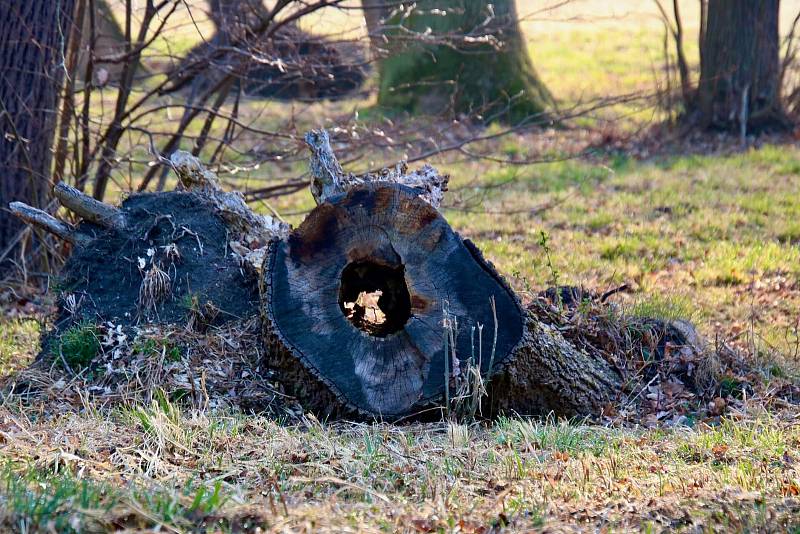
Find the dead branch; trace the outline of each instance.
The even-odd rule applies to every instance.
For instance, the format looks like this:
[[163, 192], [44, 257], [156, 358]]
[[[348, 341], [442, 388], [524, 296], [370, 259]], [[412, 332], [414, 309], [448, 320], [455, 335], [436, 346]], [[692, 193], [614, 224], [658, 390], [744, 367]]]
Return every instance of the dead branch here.
[[22, 202], [11, 202], [8, 206], [14, 215], [26, 223], [50, 233], [63, 240], [72, 243], [84, 242], [85, 238], [76, 232], [72, 226], [56, 218], [44, 211], [30, 206]]
[[360, 175], [345, 173], [332, 150], [328, 133], [324, 130], [311, 130], [305, 135], [305, 140], [312, 152], [309, 164], [312, 178], [311, 191], [317, 204], [321, 204], [334, 195], [345, 192], [351, 188], [370, 182], [379, 182], [396, 183], [412, 188], [418, 192], [418, 196], [437, 209], [440, 207], [449, 179], [449, 175], [443, 175], [426, 163], [422, 168], [409, 173], [406, 162], [400, 162], [392, 168], [384, 168], [376, 173], [367, 173]]
[[125, 219], [121, 211], [114, 207], [99, 201], [81, 192], [77, 189], [63, 182], [59, 182], [54, 189], [54, 194], [61, 204], [68, 209], [86, 220], [103, 227], [118, 229], [124, 228], [125, 224]]

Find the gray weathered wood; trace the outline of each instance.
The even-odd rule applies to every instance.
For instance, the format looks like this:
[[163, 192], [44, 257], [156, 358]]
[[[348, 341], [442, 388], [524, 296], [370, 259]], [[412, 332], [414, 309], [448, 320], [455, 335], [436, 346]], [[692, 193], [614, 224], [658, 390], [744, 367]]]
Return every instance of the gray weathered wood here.
[[76, 232], [72, 226], [56, 218], [44, 211], [30, 206], [22, 202], [11, 202], [9, 205], [10, 212], [26, 223], [46, 231], [70, 243], [85, 242], [86, 238]]
[[63, 206], [88, 221], [106, 228], [121, 229], [125, 227], [125, 220], [121, 211], [117, 208], [109, 205], [97, 200], [62, 181], [55, 186], [53, 191], [55, 196]]
[[311, 192], [318, 205], [335, 195], [346, 192], [351, 188], [374, 182], [394, 183], [412, 188], [418, 196], [438, 210], [449, 182], [449, 176], [442, 174], [428, 164], [417, 170], [409, 172], [406, 162], [401, 162], [390, 168], [385, 168], [376, 173], [367, 173], [360, 175], [345, 172], [338, 161], [332, 149], [328, 132], [324, 130], [312, 130], [306, 134], [305, 140], [312, 153], [310, 160]]

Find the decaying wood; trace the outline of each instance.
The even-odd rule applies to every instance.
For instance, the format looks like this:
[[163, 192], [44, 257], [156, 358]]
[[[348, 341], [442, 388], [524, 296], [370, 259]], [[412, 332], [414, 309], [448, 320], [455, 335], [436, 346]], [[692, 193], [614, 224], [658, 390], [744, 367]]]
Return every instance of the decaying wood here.
[[182, 187], [188, 190], [211, 191], [220, 191], [221, 189], [217, 175], [212, 171], [206, 168], [204, 164], [195, 156], [188, 152], [179, 150], [173, 153], [170, 157], [170, 162]]
[[260, 258], [264, 254], [260, 252], [253, 256], [238, 247], [244, 246], [253, 251], [265, 246], [270, 239], [277, 238], [282, 239], [286, 237], [290, 229], [288, 224], [270, 216], [254, 213], [246, 204], [242, 195], [238, 191], [227, 192], [223, 191], [218, 178], [214, 172], [206, 168], [198, 158], [185, 151], [175, 151], [170, 158], [171, 164], [184, 190], [199, 192], [214, 202], [219, 213], [229, 224], [238, 236], [233, 247], [260, 269]]
[[[268, 367], [277, 370], [284, 385], [312, 411], [325, 415], [397, 419], [444, 404], [457, 389], [452, 386], [475, 364], [487, 386], [483, 415], [513, 412], [522, 414], [595, 415], [602, 413], [620, 391], [622, 379], [606, 358], [581, 348], [525, 308], [501, 276], [473, 244], [457, 235], [437, 209], [448, 180], [430, 167], [408, 174], [403, 164], [384, 173], [356, 176], [344, 172], [333, 154], [327, 133], [319, 130], [306, 136], [312, 151], [312, 193], [319, 204], [293, 232], [285, 223], [250, 211], [239, 192], [224, 192], [216, 175], [191, 154], [177, 151], [170, 159], [180, 184], [175, 192], [130, 195], [118, 209], [100, 203], [67, 186], [57, 185], [56, 194], [65, 206], [86, 219], [77, 229], [25, 204], [12, 203], [11, 210], [26, 221], [77, 245], [62, 274], [82, 306], [63, 309], [55, 329], [89, 318], [130, 325], [140, 320], [165, 324], [187, 323], [187, 314], [209, 313], [203, 324], [253, 316], [260, 310]], [[155, 272], [159, 287], [148, 286]], [[181, 299], [193, 302], [188, 313]], [[260, 270], [258, 286], [252, 266]], [[141, 295], [156, 295], [142, 304]]]
[[[350, 188], [346, 193], [333, 196], [315, 209], [287, 240], [272, 243], [264, 271], [262, 303], [272, 353], [283, 355], [278, 363], [295, 375], [294, 366], [303, 365], [339, 398], [339, 404], [363, 413], [390, 418], [402, 416], [441, 401], [450, 370], [458, 366], [443, 345], [444, 321], [457, 321], [459, 325], [455, 341], [458, 358], [470, 356], [472, 326], [493, 324], [492, 299], [495, 305], [499, 327], [494, 364], [502, 364], [523, 335], [523, 311], [511, 290], [480, 257], [475, 256], [432, 205], [420, 199], [412, 188], [394, 183], [372, 182]], [[376, 310], [358, 309], [359, 295], [380, 292]], [[490, 372], [490, 344], [487, 339], [482, 372]], [[376, 322], [370, 326], [366, 313], [376, 313]], [[377, 312], [384, 316], [378, 324]]]
[[413, 189], [419, 197], [437, 209], [440, 207], [449, 182], [449, 176], [442, 174], [428, 164], [417, 170], [408, 173], [407, 163], [401, 162], [390, 168], [385, 168], [378, 172], [359, 175], [344, 172], [332, 149], [327, 131], [323, 130], [312, 130], [306, 134], [305, 140], [312, 153], [310, 160], [311, 184], [311, 192], [318, 206], [334, 195], [343, 193], [351, 188], [374, 182], [394, 183], [407, 186]]
[[500, 364], [493, 374], [489, 383], [488, 400], [489, 412], [493, 414], [514, 413], [525, 415], [544, 415], [552, 412], [561, 416], [588, 415], [599, 415], [610, 406], [621, 389], [621, 379], [618, 373], [603, 359], [581, 351], [563, 337], [556, 328], [541, 323], [528, 312], [523, 339], [506, 361]]
[[125, 225], [125, 220], [120, 210], [114, 207], [97, 200], [83, 193], [77, 189], [60, 181], [54, 188], [54, 194], [61, 204], [66, 208], [78, 215], [84, 219], [103, 227], [109, 228], [122, 229]]
[[17, 217], [26, 223], [46, 231], [65, 241], [72, 243], [81, 243], [85, 242], [85, 237], [77, 233], [74, 227], [56, 218], [44, 211], [30, 206], [22, 202], [10, 202], [9, 207], [10, 211]]

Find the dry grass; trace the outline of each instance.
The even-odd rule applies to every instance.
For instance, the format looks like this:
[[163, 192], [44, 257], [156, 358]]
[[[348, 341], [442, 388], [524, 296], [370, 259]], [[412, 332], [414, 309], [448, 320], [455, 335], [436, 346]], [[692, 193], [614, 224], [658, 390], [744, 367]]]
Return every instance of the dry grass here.
[[[101, 331], [104, 374], [90, 381], [110, 391], [88, 391], [86, 371], [59, 383], [59, 369], [39, 368], [20, 373], [37, 350], [37, 322], [15, 317], [0, 324], [0, 373], [27, 394], [6, 395], [0, 408], [0, 523], [3, 529], [73, 531], [128, 529], [190, 530], [488, 532], [503, 529], [693, 531], [800, 531], [800, 431], [795, 408], [765, 407], [744, 395], [725, 416], [683, 420], [684, 426], [664, 428], [604, 427], [574, 421], [503, 419], [488, 425], [428, 424], [411, 426], [327, 424], [290, 412], [256, 415], [211, 399], [253, 394], [254, 406], [280, 391], [242, 374], [257, 366], [259, 346], [253, 339], [221, 333], [198, 342], [179, 332], [144, 332], [115, 358], [113, 335]], [[612, 298], [630, 314], [695, 319], [703, 333], [744, 350], [764, 381], [797, 373], [800, 319], [799, 148], [754, 141], [744, 152], [713, 140], [707, 144], [685, 143], [677, 153], [638, 161], [642, 148], [540, 165], [503, 164], [456, 155], [439, 156], [429, 161], [453, 177], [444, 210], [454, 228], [477, 244], [520, 293], [528, 297], [551, 283], [555, 270], [561, 283], [604, 289], [628, 282], [632, 291]], [[523, 23], [537, 67], [550, 88], [567, 102], [654, 87], [653, 65], [659, 65], [662, 34], [650, 2], [581, 1]], [[474, 148], [510, 159], [574, 153], [610, 137], [628, 149], [630, 125], [594, 120], [590, 131], [544, 131], [515, 135]], [[292, 111], [309, 126], [332, 125], [361, 111], [360, 131], [392, 132], [381, 117], [369, 119], [370, 99], [296, 106]], [[287, 104], [243, 103], [241, 117], [268, 128], [272, 116], [286, 116]], [[305, 157], [249, 171], [257, 179], [280, 179], [301, 174]], [[297, 224], [313, 203], [305, 190], [272, 205]], [[358, 26], [345, 11], [332, 11], [310, 26], [315, 31], [341, 32]], [[171, 30], [172, 49], [187, 50], [198, 40], [192, 23]], [[372, 154], [355, 165], [370, 168], [403, 157], [403, 149]], [[652, 108], [624, 108], [636, 120], [653, 116]], [[693, 2], [684, 2], [688, 32], [694, 32]], [[171, 348], [180, 342], [194, 350], [176, 355]], [[105, 92], [105, 109], [113, 109], [113, 89]], [[785, 15], [797, 10], [797, 2], [782, 2]], [[530, 4], [519, 0], [520, 13], [531, 13]], [[548, 236], [549, 254], [541, 246], [542, 231]], [[163, 293], [148, 290], [144, 304]], [[627, 16], [595, 20], [612, 12]], [[247, 171], [236, 176], [247, 184]]]
[[[565, 422], [503, 419], [491, 426], [446, 424], [413, 426], [322, 424], [310, 418], [295, 426], [283, 426], [268, 418], [232, 412], [185, 411], [162, 397], [148, 404], [104, 412], [88, 401], [82, 409], [55, 413], [44, 407], [36, 419], [37, 407], [8, 405], [0, 407], [0, 428], [7, 480], [17, 473], [51, 473], [49, 481], [27, 487], [28, 496], [45, 495], [72, 478], [88, 481], [101, 496], [90, 510], [66, 506], [61, 509], [78, 528], [151, 527], [180, 531], [202, 528], [225, 531], [258, 524], [265, 531], [326, 531], [485, 532], [502, 527], [521, 529], [545, 526], [551, 531], [571, 530], [576, 524], [585, 528], [720, 529], [724, 530], [797, 529], [800, 431], [796, 417], [753, 413], [733, 415], [714, 427], [666, 430], [610, 429]], [[5, 526], [27, 521], [30, 527], [44, 527], [15, 506], [4, 506]], [[13, 496], [6, 491], [1, 498], [8, 504]], [[43, 519], [58, 521], [58, 512]], [[77, 496], [63, 495], [65, 503]]]

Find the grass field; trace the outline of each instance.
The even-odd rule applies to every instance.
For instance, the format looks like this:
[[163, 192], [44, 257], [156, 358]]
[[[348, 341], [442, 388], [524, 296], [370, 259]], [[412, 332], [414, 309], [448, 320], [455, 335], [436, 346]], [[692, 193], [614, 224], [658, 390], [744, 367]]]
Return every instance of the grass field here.
[[[322, 423], [309, 416], [301, 424], [285, 425], [280, 421], [232, 410], [197, 410], [157, 396], [150, 404], [102, 406], [85, 397], [76, 402], [32, 403], [6, 395], [0, 408], [0, 528], [21, 531], [83, 531], [114, 529], [177, 531], [323, 531], [490, 532], [502, 529], [562, 531], [589, 530], [800, 532], [800, 426], [796, 406], [770, 411], [745, 399], [741, 409], [688, 426], [607, 428], [578, 421], [504, 419], [488, 424], [371, 425]], [[726, 340], [740, 347], [758, 364], [784, 376], [800, 376], [800, 149], [795, 143], [752, 140], [744, 149], [727, 142], [713, 143], [709, 150], [675, 150], [642, 159], [625, 150], [602, 150], [590, 156], [534, 165], [504, 164], [446, 153], [428, 161], [453, 176], [444, 214], [457, 231], [473, 240], [526, 297], [555, 282], [605, 290], [626, 282], [632, 289], [616, 301], [637, 314], [691, 318], [708, 338]], [[548, 86], [563, 102], [654, 89], [664, 32], [649, 2], [584, 0], [551, 13], [533, 13], [532, 2], [517, 0], [534, 61]], [[39, 317], [21, 317], [0, 322], [0, 372], [8, 382], [36, 354]], [[476, 148], [513, 160], [587, 140], [593, 134], [579, 131], [516, 133]], [[306, 106], [303, 116], [310, 126], [335, 124], [336, 118], [370, 108], [372, 98]], [[593, 131], [631, 132], [656, 112], [633, 105], [615, 123], [592, 122]], [[271, 204], [295, 225], [314, 203], [304, 190]], [[334, 12], [308, 24], [335, 32], [358, 29], [353, 13]], [[251, 171], [259, 176], [294, 176], [302, 171], [303, 162]], [[696, 28], [695, 2], [682, 2], [690, 35]], [[782, 2], [783, 18], [792, 18], [800, 4]], [[376, 161], [390, 163], [399, 153], [375, 154]], [[269, 104], [270, 113], [285, 113], [286, 104]], [[541, 245], [543, 231], [547, 237], [551, 263]]]

